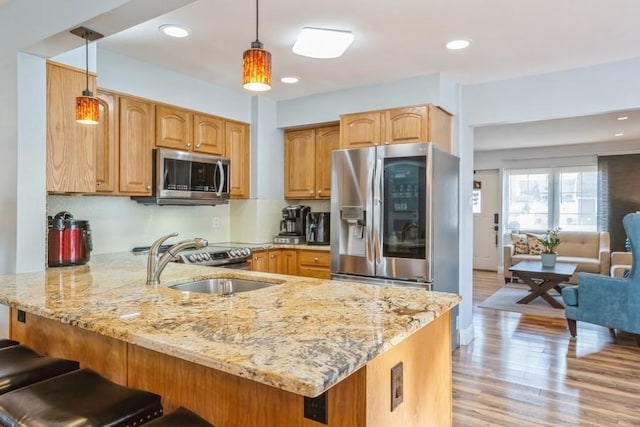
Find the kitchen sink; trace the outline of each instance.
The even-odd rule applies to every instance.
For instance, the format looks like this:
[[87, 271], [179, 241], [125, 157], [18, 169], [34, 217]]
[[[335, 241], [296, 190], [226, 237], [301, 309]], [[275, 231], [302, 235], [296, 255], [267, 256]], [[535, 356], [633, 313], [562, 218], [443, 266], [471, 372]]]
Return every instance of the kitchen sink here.
[[277, 285], [277, 283], [233, 278], [214, 278], [182, 283], [169, 286], [169, 288], [181, 291], [185, 291], [201, 293], [225, 295], [232, 295], [239, 292], [247, 292]]

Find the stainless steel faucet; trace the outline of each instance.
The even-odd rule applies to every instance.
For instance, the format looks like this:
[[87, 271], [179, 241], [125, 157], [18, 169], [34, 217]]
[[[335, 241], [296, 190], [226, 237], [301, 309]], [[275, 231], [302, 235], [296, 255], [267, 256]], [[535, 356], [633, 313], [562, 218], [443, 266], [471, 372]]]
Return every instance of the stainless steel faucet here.
[[179, 242], [169, 248], [167, 252], [160, 256], [158, 256], [159, 249], [163, 242], [169, 238], [179, 236], [175, 232], [162, 237], [157, 240], [151, 245], [148, 257], [147, 270], [147, 285], [158, 285], [160, 282], [160, 275], [166, 266], [177, 254], [179, 252], [186, 249], [194, 248], [198, 249], [208, 246], [208, 241], [201, 238], [196, 238]]

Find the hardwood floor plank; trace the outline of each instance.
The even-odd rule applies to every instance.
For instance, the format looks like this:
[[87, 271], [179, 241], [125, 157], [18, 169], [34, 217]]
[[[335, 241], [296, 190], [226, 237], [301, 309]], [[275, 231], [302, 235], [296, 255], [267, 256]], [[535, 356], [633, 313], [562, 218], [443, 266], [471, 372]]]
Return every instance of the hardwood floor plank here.
[[620, 333], [613, 335], [604, 327], [578, 322], [578, 338], [571, 338], [565, 320], [475, 307], [505, 284], [503, 277], [493, 272], [475, 271], [474, 276], [474, 342], [453, 352], [453, 425], [461, 427], [492, 426], [640, 426], [640, 348], [635, 345], [635, 335]]

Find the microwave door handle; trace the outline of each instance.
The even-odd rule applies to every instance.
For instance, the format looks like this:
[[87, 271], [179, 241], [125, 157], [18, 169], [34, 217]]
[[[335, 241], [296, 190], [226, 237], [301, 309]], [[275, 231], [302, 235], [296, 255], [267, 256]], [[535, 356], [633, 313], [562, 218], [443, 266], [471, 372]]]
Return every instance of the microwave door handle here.
[[225, 181], [224, 173], [224, 169], [221, 160], [218, 160], [217, 162], [219, 174], [220, 174], [220, 184], [218, 188], [217, 195], [219, 197], [221, 197]]

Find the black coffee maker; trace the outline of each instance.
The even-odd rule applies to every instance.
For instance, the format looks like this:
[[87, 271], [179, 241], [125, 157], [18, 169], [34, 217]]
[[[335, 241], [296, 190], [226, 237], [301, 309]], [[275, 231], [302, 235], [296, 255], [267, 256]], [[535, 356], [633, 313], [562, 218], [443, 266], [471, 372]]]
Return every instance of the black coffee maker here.
[[307, 213], [310, 211], [310, 207], [302, 205], [289, 205], [282, 210], [282, 219], [280, 225], [280, 229], [279, 236], [297, 236], [304, 237]]
[[306, 242], [310, 245], [330, 245], [330, 212], [308, 212], [306, 220]]

